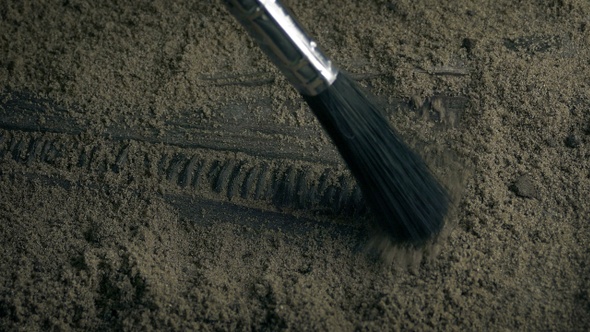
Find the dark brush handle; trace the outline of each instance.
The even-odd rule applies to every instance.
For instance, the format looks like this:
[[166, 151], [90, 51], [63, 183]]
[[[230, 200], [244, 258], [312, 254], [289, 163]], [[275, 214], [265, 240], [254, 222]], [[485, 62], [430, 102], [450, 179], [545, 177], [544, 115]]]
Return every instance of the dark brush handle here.
[[338, 70], [333, 66], [331, 62], [319, 49], [316, 44], [308, 35], [285, 7], [277, 0], [223, 0], [230, 11], [246, 29], [262, 49], [295, 87], [303, 94], [313, 96], [322, 92], [334, 82], [338, 74]]

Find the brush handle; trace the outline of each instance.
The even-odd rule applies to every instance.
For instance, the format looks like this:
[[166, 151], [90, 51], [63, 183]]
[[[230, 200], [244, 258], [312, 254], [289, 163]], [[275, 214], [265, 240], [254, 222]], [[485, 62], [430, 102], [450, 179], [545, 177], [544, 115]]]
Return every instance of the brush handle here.
[[339, 71], [334, 67], [329, 59], [318, 49], [317, 45], [308, 35], [285, 7], [277, 0], [223, 0], [230, 11], [257, 42], [262, 49], [295, 87], [303, 94], [311, 96], [317, 95], [329, 87], [335, 80]]

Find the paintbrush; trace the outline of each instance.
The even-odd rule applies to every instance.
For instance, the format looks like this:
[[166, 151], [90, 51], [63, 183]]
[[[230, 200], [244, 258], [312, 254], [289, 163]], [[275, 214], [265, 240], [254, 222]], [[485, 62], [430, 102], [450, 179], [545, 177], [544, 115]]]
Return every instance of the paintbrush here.
[[391, 126], [383, 113], [352, 79], [338, 70], [321, 51], [292, 15], [278, 0], [224, 0], [231, 13], [236, 17], [263, 50], [301, 94], [333, 141], [357, 181], [374, 217], [378, 229], [394, 241], [416, 245], [422, 244], [442, 229], [449, 206], [449, 197], [444, 187], [437, 181], [421, 157], [409, 148]]

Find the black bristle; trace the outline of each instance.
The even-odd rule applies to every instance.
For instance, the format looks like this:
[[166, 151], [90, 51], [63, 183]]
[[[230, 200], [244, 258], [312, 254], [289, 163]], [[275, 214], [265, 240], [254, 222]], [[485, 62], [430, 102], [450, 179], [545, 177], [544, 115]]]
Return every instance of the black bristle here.
[[334, 83], [326, 90], [316, 96], [304, 96], [306, 101], [334, 142], [343, 158], [356, 178], [367, 201], [376, 218], [377, 225], [392, 238], [396, 241], [405, 243], [420, 244], [439, 232], [443, 226], [445, 217], [449, 208], [449, 197], [446, 191], [429, 170], [422, 158], [407, 146], [388, 122], [384, 115], [350, 78], [340, 72]]

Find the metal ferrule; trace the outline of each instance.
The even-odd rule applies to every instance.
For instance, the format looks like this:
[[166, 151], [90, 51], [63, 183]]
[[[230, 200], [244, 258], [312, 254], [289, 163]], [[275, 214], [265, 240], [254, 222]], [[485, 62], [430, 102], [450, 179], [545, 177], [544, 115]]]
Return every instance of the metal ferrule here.
[[332, 84], [338, 75], [338, 71], [327, 57], [318, 49], [317, 45], [305, 32], [299, 24], [290, 14], [288, 10], [277, 0], [224, 0], [230, 11], [239, 21], [256, 41], [261, 48], [284, 74], [290, 82], [303, 94], [314, 96], [322, 92]]

